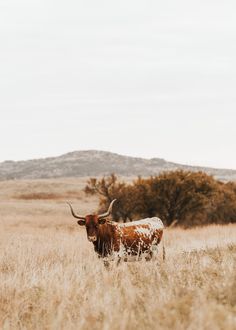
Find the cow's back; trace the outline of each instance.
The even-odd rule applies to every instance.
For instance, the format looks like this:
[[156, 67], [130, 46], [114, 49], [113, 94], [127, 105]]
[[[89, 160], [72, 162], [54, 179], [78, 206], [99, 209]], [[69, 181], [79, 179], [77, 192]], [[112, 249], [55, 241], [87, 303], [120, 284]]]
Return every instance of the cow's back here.
[[152, 228], [159, 229], [164, 229], [164, 225], [160, 218], [156, 217], [150, 217], [152, 218], [147, 218], [139, 220], [126, 223], [119, 224], [120, 229], [121, 228], [125, 228], [137, 226], [141, 225], [149, 225], [151, 229]]

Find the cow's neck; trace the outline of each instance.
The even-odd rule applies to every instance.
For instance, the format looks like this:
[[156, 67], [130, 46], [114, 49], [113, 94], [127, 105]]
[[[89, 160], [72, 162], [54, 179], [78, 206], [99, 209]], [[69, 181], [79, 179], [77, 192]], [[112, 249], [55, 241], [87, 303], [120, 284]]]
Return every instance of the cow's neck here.
[[107, 223], [103, 225], [100, 225], [98, 230], [97, 241], [93, 243], [94, 245], [95, 250], [100, 256], [104, 257], [108, 255], [112, 252], [113, 248], [114, 241], [115, 237], [115, 225], [108, 223]]

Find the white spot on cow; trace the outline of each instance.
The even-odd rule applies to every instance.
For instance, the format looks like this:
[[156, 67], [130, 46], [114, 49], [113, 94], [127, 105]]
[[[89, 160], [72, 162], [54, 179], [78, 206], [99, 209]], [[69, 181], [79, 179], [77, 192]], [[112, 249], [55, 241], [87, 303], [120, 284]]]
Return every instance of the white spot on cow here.
[[145, 227], [137, 226], [135, 230], [134, 231], [139, 234], [150, 237], [152, 229], [150, 232], [150, 229]]

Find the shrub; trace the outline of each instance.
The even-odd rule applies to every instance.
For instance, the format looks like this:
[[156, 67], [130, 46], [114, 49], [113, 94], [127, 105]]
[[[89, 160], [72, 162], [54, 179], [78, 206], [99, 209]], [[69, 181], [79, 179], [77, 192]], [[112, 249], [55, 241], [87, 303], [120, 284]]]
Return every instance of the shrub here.
[[99, 180], [95, 178], [90, 178], [85, 188], [86, 194], [96, 194], [100, 195], [100, 207], [99, 211], [104, 211], [115, 197], [118, 201], [114, 206], [114, 220], [123, 220], [124, 222], [146, 217], [159, 216], [167, 226], [171, 225], [175, 220], [181, 225], [188, 227], [194, 225], [200, 225], [210, 223], [227, 223], [236, 221], [236, 186], [233, 182], [225, 184], [202, 172], [195, 172], [178, 170], [178, 171], [165, 172], [157, 176], [146, 178], [138, 177], [135, 181], [130, 184], [123, 182], [119, 182], [117, 176], [114, 174]]

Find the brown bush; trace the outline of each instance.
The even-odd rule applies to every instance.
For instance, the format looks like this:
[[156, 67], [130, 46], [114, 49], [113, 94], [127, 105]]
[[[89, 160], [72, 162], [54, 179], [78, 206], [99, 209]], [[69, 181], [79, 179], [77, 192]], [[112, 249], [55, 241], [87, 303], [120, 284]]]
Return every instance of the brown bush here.
[[100, 195], [100, 211], [104, 211], [115, 197], [117, 201], [114, 208], [114, 220], [121, 220], [126, 221], [146, 217], [159, 216], [165, 223], [168, 226], [177, 220], [179, 224], [188, 227], [194, 225], [199, 225], [211, 223], [227, 223], [236, 221], [236, 188], [234, 183], [229, 183], [225, 184], [202, 172], [181, 171], [165, 172], [157, 176], [144, 179], [140, 177], [130, 184], [119, 182], [117, 177], [113, 174], [100, 180], [92, 178], [88, 181], [84, 191], [88, 194], [96, 194]]
[[97, 194], [100, 196], [100, 207], [99, 212], [104, 212], [108, 207], [111, 201], [116, 198], [117, 202], [114, 205], [114, 211], [113, 216], [114, 220], [122, 219], [125, 223], [128, 219], [132, 221], [133, 209], [133, 193], [137, 193], [134, 187], [123, 182], [119, 182], [117, 177], [115, 174], [111, 174], [111, 175], [107, 177], [103, 177], [103, 178], [99, 180], [95, 178], [90, 178], [88, 181], [86, 186], [84, 190], [86, 194], [92, 195]]

